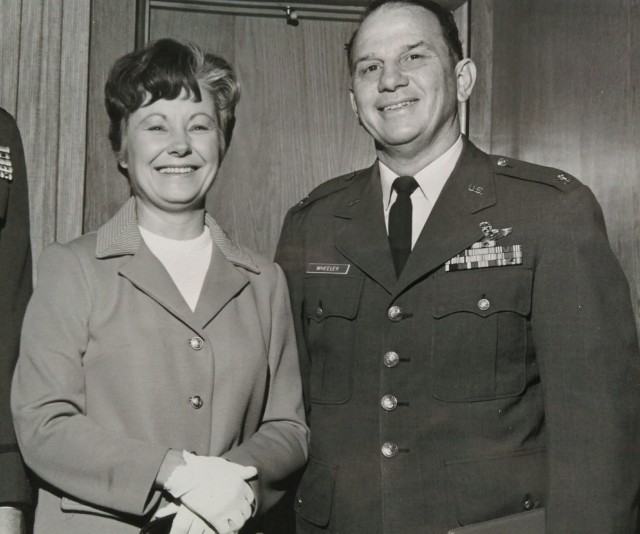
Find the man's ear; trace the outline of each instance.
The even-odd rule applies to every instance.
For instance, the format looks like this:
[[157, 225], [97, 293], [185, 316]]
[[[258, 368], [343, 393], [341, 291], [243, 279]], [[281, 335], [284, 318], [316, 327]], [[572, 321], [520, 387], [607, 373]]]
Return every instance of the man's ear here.
[[476, 67], [473, 61], [469, 58], [465, 58], [458, 62], [455, 68], [457, 89], [457, 98], [459, 102], [466, 102], [471, 95], [477, 77]]
[[359, 118], [359, 116], [356, 102], [354, 94], [352, 89], [350, 89], [349, 92], [350, 100], [352, 109], [357, 117]]

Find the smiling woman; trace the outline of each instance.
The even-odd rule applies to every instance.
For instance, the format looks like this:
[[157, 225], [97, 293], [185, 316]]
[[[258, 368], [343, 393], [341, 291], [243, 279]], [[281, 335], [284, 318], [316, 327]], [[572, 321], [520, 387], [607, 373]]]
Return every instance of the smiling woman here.
[[308, 430], [304, 421], [298, 361], [287, 290], [282, 271], [272, 262], [230, 240], [205, 209], [205, 200], [230, 141], [239, 93], [234, 73], [226, 61], [191, 44], [164, 39], [118, 60], [111, 71], [105, 92], [110, 123], [110, 140], [121, 171], [131, 183], [133, 195], [110, 221], [98, 230], [65, 245], [53, 244], [39, 258], [39, 283], [25, 316], [24, 336], [12, 390], [12, 406], [18, 439], [26, 462], [42, 481], [35, 521], [35, 534], [134, 533], [154, 519], [175, 513], [171, 533], [255, 532], [257, 515], [271, 507], [281, 496], [280, 483], [304, 465], [307, 457]]

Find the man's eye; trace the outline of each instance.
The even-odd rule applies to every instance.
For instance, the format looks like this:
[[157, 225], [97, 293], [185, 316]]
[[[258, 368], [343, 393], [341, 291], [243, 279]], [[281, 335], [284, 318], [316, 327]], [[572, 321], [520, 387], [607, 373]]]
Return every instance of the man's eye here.
[[365, 75], [373, 73], [379, 70], [379, 65], [375, 64], [370, 64], [372, 65], [366, 65], [361, 68], [360, 71], [362, 75]]

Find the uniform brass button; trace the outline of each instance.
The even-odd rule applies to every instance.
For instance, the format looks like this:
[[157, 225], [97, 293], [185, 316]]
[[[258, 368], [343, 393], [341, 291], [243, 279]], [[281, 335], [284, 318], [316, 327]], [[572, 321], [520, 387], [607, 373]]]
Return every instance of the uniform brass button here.
[[319, 305], [316, 309], [315, 314], [318, 318], [322, 317], [324, 312], [323, 308], [320, 306]]
[[398, 453], [398, 447], [395, 443], [391, 442], [386, 442], [382, 445], [381, 450], [382, 454], [387, 458], [394, 458]]
[[523, 509], [527, 511], [531, 510], [535, 507], [535, 503], [533, 499], [527, 496], [523, 502]]
[[388, 317], [391, 321], [398, 322], [403, 319], [403, 314], [402, 309], [398, 306], [394, 306], [389, 307], [388, 313]]
[[383, 357], [384, 363], [387, 367], [391, 368], [396, 366], [399, 364], [399, 360], [400, 360], [399, 356], [396, 352], [392, 351], [388, 351], [390, 352], [385, 353]]
[[388, 394], [389, 395], [384, 395], [381, 400], [381, 404], [382, 408], [386, 411], [391, 411], [395, 410], [398, 404], [398, 401], [396, 397]]
[[497, 162], [497, 165], [503, 167], [507, 166], [508, 164], [508, 162], [506, 158], [499, 158]]
[[192, 349], [196, 351], [198, 351], [202, 349], [204, 345], [204, 340], [200, 337], [199, 336], [195, 336], [189, 340], [189, 344]]
[[203, 401], [201, 397], [197, 395], [189, 398], [189, 401], [191, 405], [194, 409], [200, 409], [203, 405]]
[[479, 300], [477, 305], [478, 307], [481, 311], [485, 311], [489, 309], [490, 307], [490, 301], [485, 298], [483, 298]]
[[302, 498], [298, 497], [296, 500], [298, 505], [299, 505], [299, 506], [303, 504], [303, 502]]

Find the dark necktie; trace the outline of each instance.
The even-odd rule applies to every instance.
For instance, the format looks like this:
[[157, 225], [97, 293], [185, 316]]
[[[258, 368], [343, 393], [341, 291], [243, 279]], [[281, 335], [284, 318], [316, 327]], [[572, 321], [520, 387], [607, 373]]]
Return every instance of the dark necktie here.
[[399, 277], [411, 251], [412, 231], [412, 204], [410, 196], [419, 185], [414, 178], [410, 176], [402, 176], [395, 179], [392, 187], [397, 192], [397, 197], [389, 212], [389, 241], [397, 277]]

